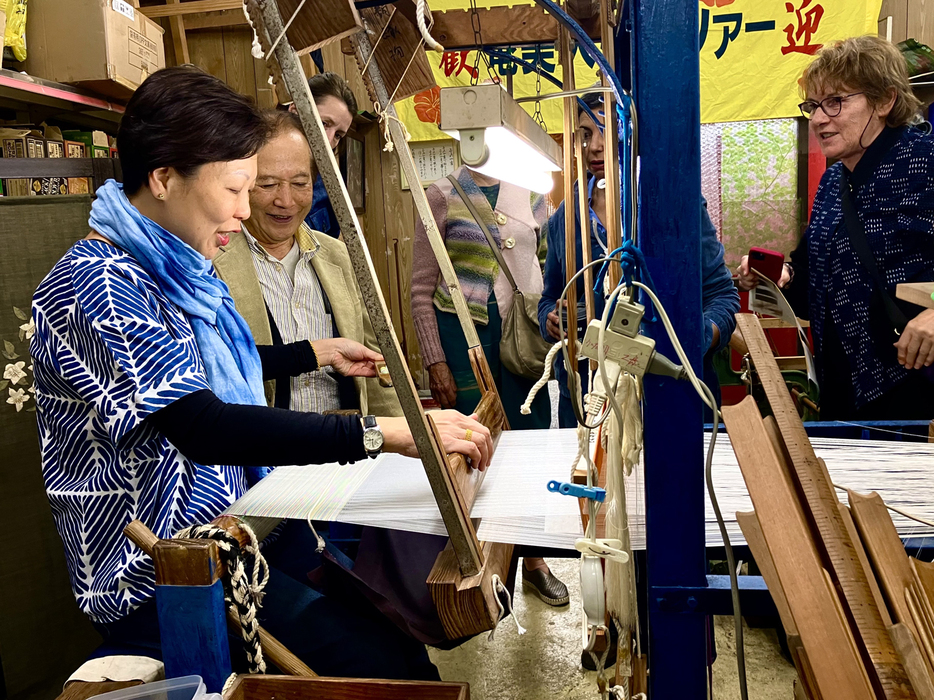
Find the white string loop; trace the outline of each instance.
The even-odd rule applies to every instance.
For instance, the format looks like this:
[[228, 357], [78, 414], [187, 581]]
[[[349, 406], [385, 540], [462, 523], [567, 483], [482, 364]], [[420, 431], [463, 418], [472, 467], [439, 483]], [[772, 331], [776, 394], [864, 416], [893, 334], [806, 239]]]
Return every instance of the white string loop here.
[[[511, 615], [515, 621], [519, 635], [525, 634], [527, 630], [521, 625], [516, 615], [513, 607], [511, 595], [497, 574], [493, 574], [491, 579], [495, 596], [499, 610], [499, 616], [496, 624], [490, 632], [488, 637], [488, 641], [494, 641], [495, 632], [502, 620]], [[505, 594], [508, 607], [504, 608], [499, 593], [501, 592]]]

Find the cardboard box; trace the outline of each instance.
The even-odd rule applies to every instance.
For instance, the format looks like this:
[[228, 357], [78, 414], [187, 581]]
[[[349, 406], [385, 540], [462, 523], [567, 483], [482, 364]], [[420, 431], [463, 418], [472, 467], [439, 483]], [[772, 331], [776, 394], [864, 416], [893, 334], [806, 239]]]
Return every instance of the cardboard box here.
[[125, 0], [30, 0], [27, 27], [28, 56], [22, 67], [31, 75], [59, 82], [80, 84], [95, 92], [126, 101], [147, 76], [165, 66], [165, 59], [162, 28]]
[[[68, 194], [67, 179], [62, 177], [44, 177], [30, 179], [30, 194], [37, 195], [61, 195]], [[56, 127], [45, 126], [44, 133], [47, 158], [65, 158], [63, 137], [60, 129]]]
[[[45, 145], [42, 133], [30, 128], [2, 128], [0, 132], [0, 140], [2, 144], [4, 158], [28, 158], [45, 157]], [[4, 191], [7, 196], [28, 196], [31, 192], [31, 182], [29, 178], [9, 178], [4, 180]]]
[[[67, 185], [68, 191], [72, 194], [88, 194], [91, 192], [90, 187], [90, 178], [68, 178]], [[65, 158], [85, 158], [86, 154], [85, 145], [80, 142], [64, 140]]]
[[86, 148], [86, 153], [92, 158], [110, 158], [109, 138], [104, 132], [98, 131], [87, 131], [67, 130], [61, 133], [66, 140], [80, 142], [84, 144]]

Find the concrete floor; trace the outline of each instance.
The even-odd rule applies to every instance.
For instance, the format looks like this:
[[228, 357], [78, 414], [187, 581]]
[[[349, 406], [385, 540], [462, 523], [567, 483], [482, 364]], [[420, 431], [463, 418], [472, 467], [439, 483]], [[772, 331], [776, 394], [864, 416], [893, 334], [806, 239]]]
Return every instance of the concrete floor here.
[[[580, 667], [581, 615], [577, 560], [549, 560], [550, 568], [569, 586], [571, 604], [557, 609], [547, 606], [535, 597], [518, 590], [515, 602], [516, 615], [528, 632], [520, 637], [511, 618], [501, 623], [492, 642], [483, 634], [455, 650], [444, 652], [431, 649], [431, 657], [444, 680], [470, 682], [471, 700], [540, 700], [551, 697], [573, 700], [598, 698], [595, 673], [585, 671]], [[795, 669], [781, 656], [774, 631], [745, 628], [745, 643], [749, 697], [758, 700], [792, 700]], [[718, 659], [714, 666], [714, 699], [721, 700], [739, 700], [732, 617], [715, 619]]]

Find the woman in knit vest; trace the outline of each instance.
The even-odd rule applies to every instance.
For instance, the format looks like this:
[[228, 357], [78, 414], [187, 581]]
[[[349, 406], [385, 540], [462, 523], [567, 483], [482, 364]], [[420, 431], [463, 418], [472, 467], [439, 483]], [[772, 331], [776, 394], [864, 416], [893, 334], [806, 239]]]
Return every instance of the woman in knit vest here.
[[[498, 352], [503, 323], [513, 301], [513, 292], [484, 234], [450, 181], [445, 177], [427, 188], [427, 197], [473, 319], [512, 429], [549, 429], [552, 420], [548, 393], [540, 392], [526, 417], [518, 411], [534, 382], [515, 375], [501, 365]], [[412, 280], [412, 314], [423, 358], [429, 372], [432, 396], [445, 408], [456, 407], [471, 414], [482, 396], [468, 359], [467, 345], [450, 295], [420, 220], [416, 225]], [[541, 226], [547, 218], [545, 197], [514, 185], [488, 178], [463, 166], [453, 173], [497, 243], [520, 291], [538, 294], [543, 290], [542, 266], [545, 255], [545, 237]], [[568, 603], [567, 587], [551, 574], [543, 559], [524, 558], [523, 585], [551, 605], [562, 605]]]

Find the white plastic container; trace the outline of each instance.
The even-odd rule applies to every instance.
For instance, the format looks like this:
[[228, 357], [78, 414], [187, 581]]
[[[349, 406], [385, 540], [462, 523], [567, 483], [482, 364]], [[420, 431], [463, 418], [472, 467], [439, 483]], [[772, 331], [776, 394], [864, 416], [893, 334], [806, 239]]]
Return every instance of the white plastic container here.
[[201, 676], [187, 676], [153, 683], [144, 684], [111, 692], [96, 696], [96, 700], [206, 700], [221, 697], [216, 695], [208, 695]]

